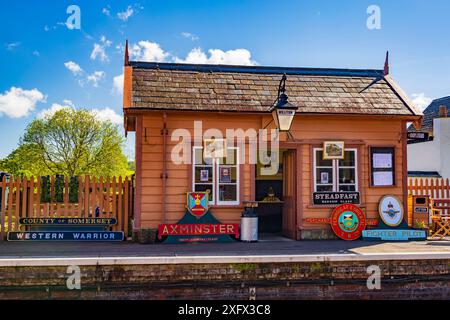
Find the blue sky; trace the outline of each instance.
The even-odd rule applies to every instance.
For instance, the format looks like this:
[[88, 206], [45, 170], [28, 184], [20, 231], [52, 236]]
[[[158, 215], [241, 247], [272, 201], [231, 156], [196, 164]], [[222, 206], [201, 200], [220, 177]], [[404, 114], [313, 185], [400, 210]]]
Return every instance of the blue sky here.
[[[420, 0], [372, 1], [359, 0], [321, 1], [230, 0], [224, 1], [173, 1], [169, 0], [113, 1], [103, 0], [77, 1], [51, 0], [29, 1], [18, 0], [0, 2], [0, 153], [0, 158], [10, 153], [16, 146], [28, 123], [33, 119], [63, 106], [96, 109], [99, 116], [120, 123], [122, 95], [113, 84], [120, 85], [123, 62], [123, 45], [126, 38], [131, 42], [132, 59], [146, 60], [237, 63], [282, 66], [355, 68], [382, 68], [386, 49], [391, 51], [391, 74], [412, 99], [422, 106], [434, 98], [450, 95], [450, 43], [448, 17], [450, 2], [446, 0], [424, 1]], [[69, 16], [65, 11], [72, 3], [81, 9], [81, 30], [70, 30], [64, 24]], [[369, 30], [366, 24], [368, 17], [367, 8], [374, 3], [381, 9], [381, 29]], [[131, 139], [125, 148], [126, 155], [133, 156]]]

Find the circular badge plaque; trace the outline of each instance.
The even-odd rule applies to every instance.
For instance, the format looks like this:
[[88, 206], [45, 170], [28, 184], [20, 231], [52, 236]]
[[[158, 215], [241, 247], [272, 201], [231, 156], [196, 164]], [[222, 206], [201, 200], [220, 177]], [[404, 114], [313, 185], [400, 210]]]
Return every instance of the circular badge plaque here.
[[397, 227], [402, 223], [404, 216], [403, 208], [399, 199], [396, 196], [388, 195], [383, 197], [380, 201], [379, 206], [379, 213], [381, 218], [386, 225], [392, 227]]
[[361, 209], [353, 204], [345, 204], [335, 208], [331, 216], [331, 226], [334, 233], [340, 238], [344, 240], [351, 241], [358, 239], [361, 235], [366, 226], [366, 219]]

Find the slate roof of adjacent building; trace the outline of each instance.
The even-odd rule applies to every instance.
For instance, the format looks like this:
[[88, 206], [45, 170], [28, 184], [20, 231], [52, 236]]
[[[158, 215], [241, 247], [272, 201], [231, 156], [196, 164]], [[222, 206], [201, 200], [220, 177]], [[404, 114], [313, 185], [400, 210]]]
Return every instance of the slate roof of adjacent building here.
[[128, 62], [132, 69], [132, 108], [140, 108], [164, 110], [191, 110], [233, 112], [268, 112], [276, 101], [279, 84], [283, 74], [287, 74], [286, 91], [290, 102], [298, 107], [298, 113], [318, 113], [380, 115], [422, 116], [403, 92], [388, 75], [384, 75], [383, 70], [323, 69], [303, 68], [292, 68], [248, 66], [199, 65], [167, 63]]
[[408, 171], [408, 176], [411, 177], [417, 177], [434, 178], [442, 178], [442, 177], [438, 172], [434, 171]]
[[[422, 128], [420, 131], [424, 131], [428, 132], [433, 133], [433, 121], [435, 118], [439, 118], [439, 112], [440, 106], [446, 106], [448, 111], [449, 109], [450, 111], [450, 96], [446, 97], [442, 98], [436, 99], [425, 109], [423, 113], [424, 115], [423, 119]], [[412, 126], [410, 126], [408, 130], [415, 133], [416, 129]]]

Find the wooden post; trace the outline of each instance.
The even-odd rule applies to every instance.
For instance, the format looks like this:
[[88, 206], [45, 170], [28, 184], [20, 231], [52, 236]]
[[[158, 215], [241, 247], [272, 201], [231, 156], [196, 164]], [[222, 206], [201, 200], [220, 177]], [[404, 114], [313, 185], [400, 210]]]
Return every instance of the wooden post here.
[[18, 231], [18, 222], [20, 218], [20, 192], [21, 178], [17, 176], [15, 186], [16, 184], [16, 191], [15, 196], [16, 194], [15, 205], [15, 214], [14, 231]]
[[41, 191], [42, 193], [41, 186], [41, 179], [40, 175], [37, 179], [37, 191], [36, 208], [36, 215], [37, 217], [41, 217], [42, 216], [41, 207], [41, 202], [40, 204], [41, 196]]
[[100, 217], [104, 216], [103, 215], [104, 209], [104, 195], [105, 197], [104, 188], [103, 177], [101, 176], [99, 180], [99, 185], [98, 200], [98, 204], [100, 213]]
[[123, 185], [122, 178], [120, 175], [118, 184], [118, 201], [117, 216], [118, 218], [116, 231], [121, 230], [123, 230], [123, 216], [122, 218], [123, 212], [122, 204], [123, 190]]
[[96, 178], [95, 176], [91, 178], [91, 202], [90, 217], [95, 217], [95, 211], [97, 202], [96, 195]]
[[25, 176], [22, 183], [22, 206], [21, 210], [22, 214], [21, 217], [24, 218], [28, 217], [28, 205], [27, 207], [28, 201], [28, 197], [27, 199], [28, 191], [28, 180]]
[[89, 184], [89, 176], [86, 175], [85, 177], [85, 181], [84, 185], [85, 189], [84, 196], [84, 212], [83, 217], [88, 217], [89, 215], [89, 199], [90, 195]]
[[29, 212], [28, 216], [31, 217], [35, 217], [34, 206], [34, 194], [35, 196], [34, 189], [34, 178], [32, 175], [30, 178], [30, 182], [29, 205]]
[[125, 209], [124, 216], [124, 225], [123, 230], [125, 239], [126, 239], [128, 235], [129, 215], [129, 180], [127, 176], [125, 179], [125, 183], [124, 202], [124, 211]]
[[[116, 177], [113, 177], [112, 184], [112, 216], [117, 219], [118, 219], [117, 208], [117, 196], [116, 181]], [[115, 230], [115, 227], [113, 227], [113, 230]]]
[[53, 216], [54, 208], [55, 204], [56, 206], [55, 187], [55, 176], [51, 176], [50, 180], [51, 182], [51, 194], [49, 208], [48, 216]]
[[83, 181], [81, 176], [79, 176], [78, 179], [78, 215], [76, 216], [81, 217], [82, 217], [83, 207]]
[[430, 184], [429, 188], [430, 192], [432, 198], [440, 198], [437, 195], [438, 192], [437, 192], [435, 184], [435, 180], [434, 179], [430, 179]]
[[111, 199], [112, 199], [111, 192], [111, 186], [110, 179], [109, 175], [106, 179], [106, 191], [105, 195], [106, 199], [106, 217], [109, 218], [110, 218], [111, 214], [111, 204], [112, 206]]
[[0, 241], [3, 241], [5, 238], [5, 231], [6, 211], [6, 189], [7, 185], [6, 180], [7, 179], [6, 175], [2, 178], [1, 185], [2, 190], [1, 195], [0, 214], [0, 218], [1, 226], [0, 224], [1, 237]]
[[9, 182], [8, 189], [8, 205], [7, 209], [8, 213], [8, 232], [10, 232], [12, 227], [12, 211], [14, 192], [13, 194], [14, 186], [14, 179], [11, 175]]
[[69, 209], [70, 209], [69, 206], [69, 183], [68, 178], [66, 175], [64, 178], [64, 190], [63, 194], [64, 202], [64, 216], [67, 217], [71, 217], [72, 215]]

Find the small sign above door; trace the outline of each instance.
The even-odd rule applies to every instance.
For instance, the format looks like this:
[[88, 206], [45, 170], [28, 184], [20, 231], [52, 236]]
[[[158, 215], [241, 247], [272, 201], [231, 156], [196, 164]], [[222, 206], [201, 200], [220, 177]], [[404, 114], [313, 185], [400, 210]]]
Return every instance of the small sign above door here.
[[407, 139], [410, 140], [428, 140], [429, 138], [429, 133], [427, 132], [408, 132], [407, 135]]

